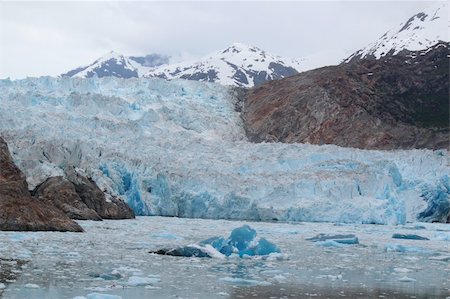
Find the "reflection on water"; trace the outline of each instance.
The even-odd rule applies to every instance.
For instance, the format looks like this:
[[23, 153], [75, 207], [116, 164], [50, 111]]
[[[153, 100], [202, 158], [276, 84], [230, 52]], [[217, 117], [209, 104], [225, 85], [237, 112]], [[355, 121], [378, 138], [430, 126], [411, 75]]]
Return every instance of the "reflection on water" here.
[[[367, 225], [338, 225], [319, 223], [290, 224], [282, 223], [251, 223], [261, 237], [266, 238], [281, 247], [283, 255], [267, 259], [256, 258], [244, 259], [239, 258], [213, 259], [188, 258], [154, 255], [147, 252], [161, 248], [192, 244], [216, 235], [228, 235], [232, 229], [242, 225], [243, 221], [206, 220], [151, 217], [139, 217], [135, 220], [92, 222], [88, 221], [80, 222], [87, 233], [26, 233], [0, 232], [0, 281], [6, 288], [0, 291], [1, 299], [32, 298], [71, 298], [95, 292], [120, 295], [124, 298], [166, 298], [171, 297], [196, 298], [445, 298], [450, 295], [450, 256], [449, 243], [450, 229], [448, 225], [422, 224], [427, 228], [414, 232], [411, 228]], [[306, 240], [320, 233], [354, 234], [359, 238], [360, 244], [341, 247], [325, 246]], [[393, 240], [392, 233], [419, 233], [431, 240]]]

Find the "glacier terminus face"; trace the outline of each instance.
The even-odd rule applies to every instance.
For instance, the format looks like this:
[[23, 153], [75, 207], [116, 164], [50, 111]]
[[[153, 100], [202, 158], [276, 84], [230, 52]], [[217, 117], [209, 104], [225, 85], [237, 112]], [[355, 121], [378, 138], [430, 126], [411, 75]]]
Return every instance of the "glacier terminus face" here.
[[431, 221], [445, 221], [450, 208], [449, 197], [450, 192], [448, 154], [446, 150], [371, 151], [324, 145], [265, 143], [255, 144], [247, 141], [240, 116], [236, 110], [237, 94], [233, 88], [212, 83], [178, 80], [169, 81], [153, 78], [58, 78], [42, 77], [14, 81], [0, 80], [0, 128], [18, 165], [27, 175], [29, 186], [33, 188], [51, 176], [64, 175], [63, 168], [73, 165], [90, 177], [107, 193], [121, 196], [138, 215], [151, 215], [222, 219], [341, 222], [352, 223], [401, 224], [418, 220]]

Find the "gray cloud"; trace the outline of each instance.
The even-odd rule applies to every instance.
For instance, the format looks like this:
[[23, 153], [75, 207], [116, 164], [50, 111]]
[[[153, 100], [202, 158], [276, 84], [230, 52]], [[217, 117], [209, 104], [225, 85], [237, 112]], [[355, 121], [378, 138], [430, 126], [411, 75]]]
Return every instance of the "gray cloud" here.
[[75, 67], [87, 64], [112, 49], [127, 55], [142, 55], [152, 53], [162, 53], [181, 58], [195, 58], [223, 48], [234, 42], [242, 42], [258, 46], [270, 52], [284, 56], [298, 58], [320, 52], [328, 52], [330, 56], [349, 54], [377, 38], [386, 31], [422, 9], [432, 5], [433, 1], [399, 2], [364, 1], [356, 2], [274, 2], [267, 2], [0, 2], [0, 77], [22, 78], [27, 76], [56, 75]]

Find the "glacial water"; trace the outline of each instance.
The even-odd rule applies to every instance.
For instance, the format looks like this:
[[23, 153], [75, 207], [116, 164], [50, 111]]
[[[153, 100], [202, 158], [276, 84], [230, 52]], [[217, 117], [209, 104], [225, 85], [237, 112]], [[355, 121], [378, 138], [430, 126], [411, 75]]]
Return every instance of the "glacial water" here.
[[[86, 233], [34, 232], [0, 232], [0, 299], [33, 298], [74, 298], [78, 296], [89, 298], [105, 298], [109, 295], [121, 296], [112, 298], [329, 298], [444, 298], [450, 295], [450, 226], [443, 224], [417, 223], [400, 226], [317, 223], [275, 223], [155, 217], [139, 217], [135, 220], [107, 221], [79, 221]], [[147, 253], [157, 249], [196, 244], [212, 236], [229, 236], [232, 229], [248, 224], [257, 232], [258, 236], [276, 244], [281, 252], [267, 256], [239, 257], [194, 258], [165, 256]], [[346, 235], [353, 234], [358, 238], [359, 244], [345, 244], [306, 240], [322, 233]], [[430, 240], [392, 239], [394, 233], [417, 235]]]

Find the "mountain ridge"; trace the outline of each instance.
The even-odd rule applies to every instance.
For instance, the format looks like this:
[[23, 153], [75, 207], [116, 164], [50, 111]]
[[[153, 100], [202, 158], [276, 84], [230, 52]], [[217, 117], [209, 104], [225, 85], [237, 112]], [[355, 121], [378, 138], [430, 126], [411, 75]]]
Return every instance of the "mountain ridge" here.
[[[128, 56], [112, 51], [99, 58], [89, 65], [77, 68], [64, 73], [60, 77], [80, 77], [84, 78], [96, 76], [100, 77], [111, 76], [122, 78], [143, 77], [155, 77], [167, 79], [184, 79], [207, 82], [215, 82], [225, 85], [244, 87], [252, 87], [267, 81], [284, 78], [299, 73], [302, 69], [303, 60], [299, 59], [284, 58], [267, 52], [257, 47], [239, 43], [235, 43], [228, 47], [205, 56], [196, 60], [174, 63], [170, 63], [170, 59], [166, 55], [152, 54], [142, 57]], [[151, 65], [154, 61], [157, 65]]]
[[357, 51], [344, 61], [349, 62], [355, 59], [372, 58], [379, 59], [385, 56], [392, 55], [396, 55], [403, 50], [416, 51], [427, 49], [440, 42], [448, 42], [447, 29], [448, 16], [446, 16], [447, 8], [445, 3], [439, 3], [428, 8], [412, 16], [406, 21], [401, 23], [396, 27], [389, 30], [378, 39], [365, 47]]

